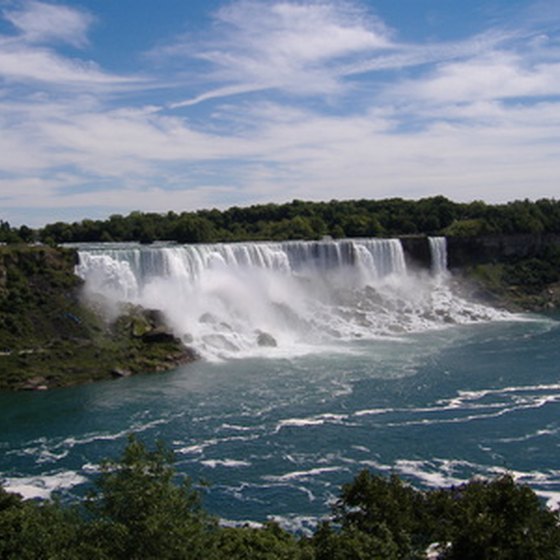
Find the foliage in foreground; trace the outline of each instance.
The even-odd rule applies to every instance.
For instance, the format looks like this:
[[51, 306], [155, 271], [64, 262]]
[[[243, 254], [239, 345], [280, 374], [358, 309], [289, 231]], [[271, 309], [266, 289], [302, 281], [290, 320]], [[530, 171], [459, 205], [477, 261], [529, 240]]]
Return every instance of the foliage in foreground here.
[[510, 475], [505, 475], [492, 480], [475, 480], [460, 486], [424, 492], [412, 488], [396, 476], [385, 478], [363, 471], [350, 483], [344, 485], [330, 520], [321, 523], [312, 536], [297, 538], [271, 522], [258, 529], [249, 527], [223, 527], [201, 507], [199, 494], [187, 477], [179, 477], [172, 466], [172, 453], [161, 444], [151, 451], [132, 436], [121, 459], [104, 463], [95, 487], [81, 505], [68, 506], [55, 502], [24, 501], [18, 496], [0, 489], [0, 558], [4, 560], [160, 559], [317, 560], [424, 559], [430, 544], [440, 560], [474, 559], [479, 560], [545, 560], [560, 559], [560, 533], [558, 513], [547, 509], [529, 487], [516, 484]]

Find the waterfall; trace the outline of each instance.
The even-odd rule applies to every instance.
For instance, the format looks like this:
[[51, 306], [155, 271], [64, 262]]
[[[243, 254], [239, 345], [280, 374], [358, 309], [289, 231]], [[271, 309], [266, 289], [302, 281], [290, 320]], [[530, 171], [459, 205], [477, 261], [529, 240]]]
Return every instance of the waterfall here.
[[441, 275], [447, 272], [447, 245], [446, 238], [442, 236], [443, 237], [428, 237], [429, 242], [432, 266], [432, 270], [435, 275]]
[[[114, 244], [80, 247], [77, 272], [85, 281], [85, 293], [97, 302], [104, 301], [114, 309], [119, 302], [130, 302], [162, 310], [176, 333], [208, 358], [286, 353], [291, 356], [298, 352], [315, 351], [322, 345], [436, 328], [449, 324], [493, 318], [488, 308], [466, 303], [452, 295], [443, 282], [407, 271], [401, 242], [396, 239], [359, 239], [352, 240], [274, 243], [270, 242], [153, 246]], [[433, 238], [434, 271], [445, 271], [445, 239]]]

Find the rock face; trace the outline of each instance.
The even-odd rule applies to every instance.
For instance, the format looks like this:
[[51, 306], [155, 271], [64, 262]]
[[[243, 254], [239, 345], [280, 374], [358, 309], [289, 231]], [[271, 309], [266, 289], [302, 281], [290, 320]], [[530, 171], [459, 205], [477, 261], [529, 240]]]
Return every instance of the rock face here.
[[[455, 287], [464, 297], [483, 301], [488, 304], [507, 308], [511, 310], [546, 311], [560, 308], [560, 234], [512, 234], [510, 235], [481, 235], [465, 237], [447, 237], [447, 255], [448, 267], [454, 275]], [[430, 243], [426, 236], [408, 236], [401, 239], [408, 267], [429, 269], [431, 265]]]
[[[486, 235], [467, 237], [447, 237], [447, 249], [448, 265], [450, 269], [457, 269], [480, 264], [504, 262], [514, 259], [525, 259], [540, 255], [547, 247], [560, 246], [560, 234], [513, 234], [511, 235]], [[429, 269], [431, 265], [431, 257], [429, 244], [427, 236], [408, 236], [400, 238], [408, 265]]]
[[448, 262], [450, 268], [460, 268], [477, 264], [503, 262], [513, 259], [526, 259], [540, 255], [547, 247], [560, 246], [560, 234], [515, 234], [513, 235], [491, 235], [467, 237], [451, 237], [447, 238]]
[[410, 268], [421, 268], [430, 269], [431, 265], [431, 255], [428, 238], [422, 235], [423, 236], [411, 236], [401, 237], [400, 239], [404, 252], [407, 265]]

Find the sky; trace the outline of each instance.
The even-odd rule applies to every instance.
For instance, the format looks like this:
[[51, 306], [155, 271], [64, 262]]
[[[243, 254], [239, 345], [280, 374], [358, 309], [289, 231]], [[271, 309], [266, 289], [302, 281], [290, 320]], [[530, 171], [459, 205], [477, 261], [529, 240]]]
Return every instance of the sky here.
[[0, 219], [15, 225], [39, 226], [61, 220], [100, 219], [133, 211], [176, 212], [286, 201], [400, 197], [410, 199], [442, 195], [459, 202], [477, 200], [496, 203], [520, 199], [557, 198], [560, 191], [560, 1], [551, 0], [135, 0], [48, 2], [35, 0], [0, 0]]

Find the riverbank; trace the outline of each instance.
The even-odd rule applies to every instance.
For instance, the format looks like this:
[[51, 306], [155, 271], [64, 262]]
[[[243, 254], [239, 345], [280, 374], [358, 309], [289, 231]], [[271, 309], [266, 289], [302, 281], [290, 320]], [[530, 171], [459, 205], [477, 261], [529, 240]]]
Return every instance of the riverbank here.
[[458, 290], [464, 297], [477, 300], [492, 306], [506, 309], [515, 312], [523, 311], [528, 312], [545, 313], [560, 309], [560, 282], [520, 282], [511, 272], [517, 267], [521, 268], [532, 264], [525, 261], [512, 265], [497, 263], [482, 264], [466, 267], [455, 272], [454, 281]]
[[114, 377], [122, 377], [142, 372], [161, 372], [195, 360], [196, 354], [170, 333], [160, 313], [131, 306], [124, 307], [116, 312], [117, 319], [110, 322], [81, 298], [82, 281], [75, 275], [76, 253], [72, 250], [42, 246], [17, 245], [0, 247], [0, 390], [41, 390]]

